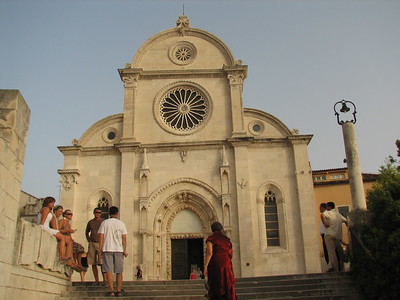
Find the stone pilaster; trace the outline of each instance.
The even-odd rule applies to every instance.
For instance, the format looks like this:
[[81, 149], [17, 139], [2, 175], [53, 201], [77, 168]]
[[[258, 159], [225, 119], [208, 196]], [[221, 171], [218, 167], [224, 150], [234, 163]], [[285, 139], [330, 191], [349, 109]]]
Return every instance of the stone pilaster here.
[[251, 199], [249, 182], [250, 173], [248, 165], [248, 148], [246, 143], [238, 142], [232, 142], [234, 151], [236, 182], [237, 213], [238, 223], [233, 226], [237, 227], [232, 231], [237, 231], [240, 245], [239, 253], [236, 254], [240, 255], [239, 259], [240, 263], [240, 274], [237, 276], [245, 277], [252, 276], [254, 272], [255, 259], [253, 251], [254, 247], [252, 244], [256, 239], [253, 229], [259, 224], [252, 223], [257, 219], [257, 215], [253, 215], [256, 210], [251, 207], [256, 204], [251, 202]]
[[226, 155], [225, 146], [223, 146], [222, 153], [222, 159], [220, 167], [221, 194], [221, 200], [223, 215], [223, 220], [222, 220], [225, 231], [231, 232], [232, 219], [232, 210], [231, 199], [230, 182], [231, 178], [230, 173], [230, 167]]
[[244, 128], [243, 102], [243, 83], [247, 75], [247, 66], [241, 65], [236, 65], [234, 66], [225, 66], [224, 69], [227, 75], [229, 81], [230, 93], [231, 104], [232, 122], [232, 137], [240, 137], [246, 135]]
[[[139, 196], [140, 194], [139, 203], [140, 215], [139, 228], [140, 233], [147, 232], [148, 228], [147, 220], [148, 210], [148, 182], [150, 173], [150, 169], [148, 165], [147, 158], [147, 152], [146, 147], [143, 152], [143, 160], [142, 167], [139, 173]], [[144, 237], [143, 239], [143, 246], [144, 244]]]
[[[134, 228], [138, 228], [139, 216], [139, 211], [134, 207], [139, 207], [138, 198], [139, 200], [139, 195], [137, 185], [138, 181], [135, 182], [136, 157], [139, 147], [139, 143], [125, 143], [116, 145], [121, 153], [121, 177], [120, 198], [116, 204], [120, 209], [120, 218], [125, 224], [128, 232], [127, 239], [127, 250], [129, 255], [126, 259], [126, 265], [134, 266], [134, 262], [137, 262], [140, 258], [138, 257], [137, 244], [140, 236], [134, 235]], [[128, 268], [124, 271], [124, 275], [128, 278], [134, 279], [134, 268]]]
[[79, 201], [77, 195], [79, 183], [80, 170], [79, 169], [79, 162], [80, 152], [82, 151], [82, 147], [75, 142], [77, 145], [71, 146], [57, 147], [63, 153], [64, 157], [64, 168], [57, 171], [60, 176], [59, 180], [60, 184], [61, 193], [59, 201], [66, 208], [75, 208], [75, 201]]
[[297, 261], [299, 262], [299, 268], [301, 268], [300, 262], [304, 262], [303, 268], [305, 268], [299, 272], [311, 273], [320, 272], [321, 268], [319, 258], [319, 242], [317, 234], [310, 234], [310, 232], [316, 232], [317, 224], [315, 218], [315, 211], [309, 209], [315, 205], [314, 191], [312, 177], [312, 171], [309, 162], [307, 149], [307, 145], [311, 137], [303, 137], [299, 136], [290, 138], [289, 139], [292, 145], [293, 151], [293, 160], [295, 173], [293, 174], [297, 193], [298, 200], [294, 201], [299, 204], [299, 224], [295, 224], [298, 238], [302, 241], [304, 252], [299, 254], [304, 256], [304, 260], [299, 258]]
[[139, 78], [142, 69], [131, 69], [129, 64], [127, 64], [125, 69], [118, 69], [121, 79], [124, 84], [124, 111], [123, 130], [123, 134], [122, 139], [127, 142], [133, 142], [136, 140], [135, 135], [135, 107]]

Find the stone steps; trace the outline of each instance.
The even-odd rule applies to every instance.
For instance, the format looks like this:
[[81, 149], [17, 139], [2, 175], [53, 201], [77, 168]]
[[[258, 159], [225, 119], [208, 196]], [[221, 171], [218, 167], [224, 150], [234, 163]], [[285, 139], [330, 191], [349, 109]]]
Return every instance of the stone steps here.
[[[243, 278], [238, 278], [236, 285], [237, 295], [239, 300], [263, 299], [311, 299], [350, 299], [359, 300], [363, 299], [359, 294], [349, 273], [323, 273], [321, 274], [305, 274], [261, 277]], [[206, 299], [204, 296], [206, 292], [203, 280], [174, 280], [172, 281], [132, 281], [123, 283], [124, 295], [121, 299], [144, 300], [185, 300]], [[99, 287], [95, 286], [91, 286], [91, 282], [74, 282], [71, 287], [58, 298], [60, 300], [79, 300], [94, 299], [101, 300], [110, 299], [106, 295], [108, 288], [104, 286]]]

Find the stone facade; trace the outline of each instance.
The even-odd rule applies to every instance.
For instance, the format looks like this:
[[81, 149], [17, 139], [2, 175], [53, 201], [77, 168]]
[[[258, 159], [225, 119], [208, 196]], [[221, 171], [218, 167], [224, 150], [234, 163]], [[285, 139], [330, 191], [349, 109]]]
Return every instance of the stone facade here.
[[[79, 229], [74, 239], [85, 244], [84, 229], [96, 206], [105, 208], [114, 205], [120, 207], [120, 218], [128, 226], [128, 255], [126, 259], [125, 279], [134, 279], [136, 264], [142, 264], [145, 279], [173, 279], [177, 263], [174, 256], [176, 240], [202, 240], [201, 253], [213, 221], [221, 221], [234, 245], [234, 269], [237, 277], [316, 272], [320, 272], [318, 228], [315, 219], [313, 185], [307, 147], [313, 135], [299, 135], [297, 130], [291, 131], [277, 118], [265, 112], [243, 107], [242, 91], [248, 67], [234, 57], [223, 41], [208, 32], [191, 27], [187, 16], [179, 16], [176, 28], [163, 31], [148, 39], [139, 49], [129, 64], [118, 71], [124, 86], [124, 113], [107, 117], [94, 124], [78, 139], [74, 139], [71, 146], [58, 147], [64, 156], [64, 168], [58, 171], [63, 188], [61, 199], [62, 205], [74, 211], [73, 227]], [[181, 255], [193, 256], [190, 249]]]

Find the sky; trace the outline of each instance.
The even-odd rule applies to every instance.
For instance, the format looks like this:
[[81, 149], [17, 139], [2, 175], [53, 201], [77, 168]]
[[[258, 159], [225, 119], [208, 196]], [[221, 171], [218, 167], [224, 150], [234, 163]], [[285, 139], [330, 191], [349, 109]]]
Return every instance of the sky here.
[[22, 190], [36, 197], [59, 196], [60, 185], [57, 170], [63, 168], [63, 156], [57, 147], [71, 145], [72, 139], [78, 138], [94, 123], [110, 115], [123, 112], [123, 85], [116, 70], [131, 61], [138, 48], [149, 38], [161, 31], [175, 27], [176, 19], [185, 12], [193, 27], [208, 31], [223, 40], [232, 52], [235, 59], [240, 59], [248, 68], [248, 76], [244, 83], [244, 106], [265, 111], [277, 117], [291, 129], [297, 128], [301, 134], [314, 134], [309, 146], [309, 159], [313, 170], [346, 167], [342, 131], [335, 118], [333, 105], [343, 99], [354, 102], [357, 108], [356, 133], [362, 171], [366, 173], [376, 173], [389, 155], [396, 156], [395, 140], [400, 138], [399, 112], [400, 106], [400, 1], [372, 0], [224, 0], [180, 1], [168, 0], [0, 0], [0, 89], [19, 89], [31, 110], [30, 124], [26, 151]]

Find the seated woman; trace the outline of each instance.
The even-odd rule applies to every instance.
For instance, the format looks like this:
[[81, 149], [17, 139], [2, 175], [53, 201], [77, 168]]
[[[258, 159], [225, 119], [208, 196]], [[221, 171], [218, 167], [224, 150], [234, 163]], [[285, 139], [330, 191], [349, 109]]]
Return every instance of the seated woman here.
[[37, 224], [52, 235], [58, 240], [58, 248], [60, 260], [63, 264], [64, 263], [72, 259], [72, 256], [66, 255], [66, 237], [59, 232], [59, 230], [50, 227], [50, 223], [54, 218], [52, 211], [56, 200], [52, 197], [46, 197], [43, 202], [43, 206], [38, 215]]
[[81, 259], [82, 255], [85, 251], [83, 246], [72, 239], [71, 234], [76, 232], [76, 230], [71, 228], [71, 226], [70, 222], [72, 218], [73, 214], [71, 210], [67, 208], [62, 214], [64, 218], [63, 219], [59, 221], [59, 228], [60, 232], [66, 236], [71, 237], [71, 239], [73, 243], [73, 257], [76, 264], [83, 269], [85, 269], [84, 268], [81, 263]]
[[[71, 237], [66, 235], [62, 234], [59, 228], [59, 219], [61, 216], [63, 212], [63, 207], [60, 205], [58, 205], [53, 208], [53, 212], [54, 216], [50, 222], [50, 227], [57, 230], [64, 236], [66, 249], [66, 254], [67, 256], [72, 258], [73, 256], [73, 241]], [[84, 270], [84, 268], [79, 266], [80, 265], [76, 264], [74, 260], [70, 260], [65, 264], [67, 265], [74, 269], [75, 271], [80, 272]]]

